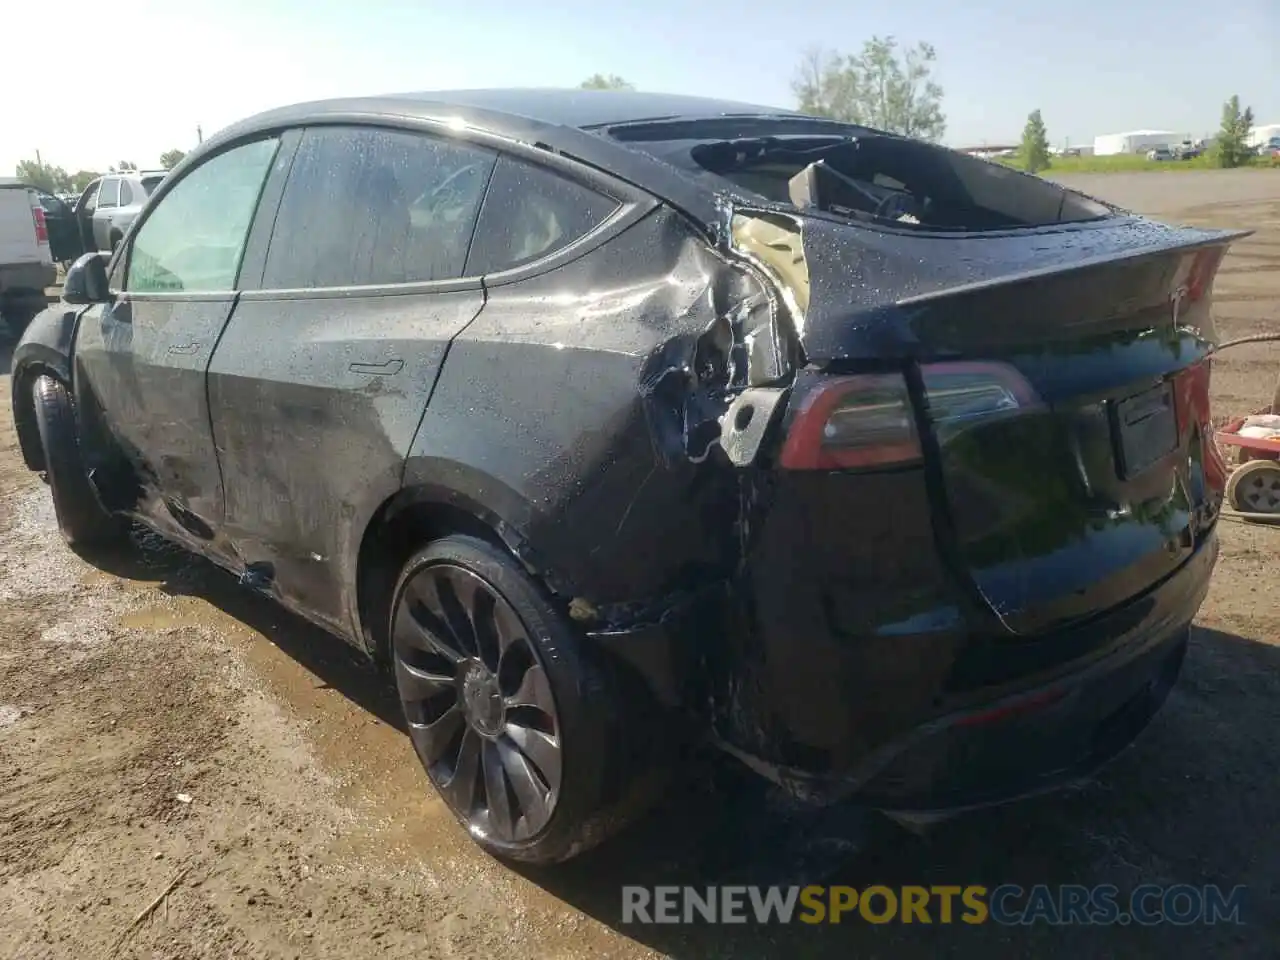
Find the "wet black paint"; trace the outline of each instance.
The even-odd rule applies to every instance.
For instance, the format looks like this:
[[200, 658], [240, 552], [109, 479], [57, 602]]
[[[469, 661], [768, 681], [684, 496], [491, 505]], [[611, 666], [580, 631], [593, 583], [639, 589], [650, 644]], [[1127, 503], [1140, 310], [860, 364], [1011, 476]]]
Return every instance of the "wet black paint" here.
[[[360, 596], [362, 548], [421, 504], [448, 505], [507, 543], [593, 641], [645, 680], [654, 699], [688, 716], [747, 764], [802, 794], [827, 797], [862, 788], [903, 809], [991, 800], [1002, 788], [955, 779], [954, 758], [982, 748], [982, 736], [946, 737], [992, 703], [1060, 685], [1074, 702], [1096, 687], [1124, 717], [1148, 718], [1213, 568], [1216, 486], [1193, 493], [1193, 458], [1208, 409], [1190, 405], [1168, 456], [1139, 476], [1121, 480], [1111, 461], [1111, 406], [1154, 382], [1208, 395], [1209, 295], [1175, 314], [1180, 273], [1189, 251], [1225, 248], [1235, 235], [1169, 227], [1118, 214], [1098, 221], [976, 236], [889, 229], [759, 204], [712, 188], [655, 157], [578, 126], [669, 117], [654, 101], [608, 117], [577, 103], [537, 119], [545, 97], [507, 114], [492, 98], [460, 96], [455, 105], [428, 98], [356, 100], [290, 108], [250, 120], [205, 144], [182, 169], [242, 138], [314, 122], [371, 123], [461, 139], [554, 169], [618, 204], [604, 223], [531, 264], [443, 283], [285, 292], [257, 289], [271, 247], [307, 239], [270, 235], [288, 169], [289, 136], [249, 236], [241, 293], [135, 305], [132, 320], [90, 307], [73, 350], [67, 312], [39, 317], [15, 352], [15, 390], [27, 364], [75, 374], [77, 399], [97, 414], [85, 443], [127, 457], [138, 487], [134, 515], [363, 648], [379, 638]], [[913, 391], [925, 444], [924, 464], [868, 473], [779, 471], [775, 459], [798, 400], [833, 373], [899, 371]], [[997, 360], [1019, 370], [1043, 401], [1035, 410], [958, 435], [929, 428], [921, 363], [941, 359]], [[810, 288], [807, 306], [732, 237], [733, 216], [770, 216], [798, 231]], [[1102, 756], [1113, 718], [1068, 709], [1042, 720], [1045, 743], [1067, 730], [1063, 770]], [[722, 442], [733, 401], [755, 389], [770, 398], [765, 426], [745, 447]], [[672, 99], [669, 110], [712, 109]], [[1034, 775], [1004, 792], [1037, 788]], [[157, 204], [181, 177], [157, 188]]]

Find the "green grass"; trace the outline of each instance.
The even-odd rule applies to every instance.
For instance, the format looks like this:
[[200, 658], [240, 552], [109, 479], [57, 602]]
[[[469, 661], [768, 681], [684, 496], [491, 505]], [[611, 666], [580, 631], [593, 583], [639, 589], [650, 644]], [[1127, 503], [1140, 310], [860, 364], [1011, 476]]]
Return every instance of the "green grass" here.
[[[1106, 156], [1053, 157], [1050, 169], [1040, 172], [1042, 176], [1050, 177], [1060, 173], [1095, 173], [1140, 171], [1145, 172], [1179, 172], [1193, 170], [1218, 169], [1216, 159], [1209, 155], [1202, 155], [1191, 160], [1151, 161], [1143, 155], [1122, 154]], [[996, 162], [1019, 169], [1024, 169], [1021, 157], [999, 158]], [[1247, 168], [1266, 169], [1271, 166], [1270, 160], [1265, 158], [1254, 158]]]

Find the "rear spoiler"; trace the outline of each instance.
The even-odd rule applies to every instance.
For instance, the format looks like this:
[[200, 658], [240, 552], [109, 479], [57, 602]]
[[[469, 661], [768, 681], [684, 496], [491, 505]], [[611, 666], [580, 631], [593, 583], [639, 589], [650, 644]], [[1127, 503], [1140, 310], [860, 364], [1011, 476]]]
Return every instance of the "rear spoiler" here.
[[1194, 286], [1193, 301], [1214, 275], [1229, 244], [1250, 235], [1250, 231], [1171, 226], [1125, 214], [1065, 225], [981, 233], [911, 232], [818, 216], [796, 216], [734, 209], [730, 246], [770, 275], [790, 309], [806, 358], [818, 361], [933, 356], [940, 359], [994, 337], [1001, 342], [1042, 339], [1120, 317], [1161, 309], [1180, 296], [1180, 285]]
[[901, 306], [922, 305], [938, 299], [1044, 279], [1058, 275], [1088, 270], [1106, 264], [1121, 264], [1128, 260], [1137, 260], [1168, 252], [1191, 253], [1220, 246], [1227, 246], [1254, 234], [1254, 230], [1225, 230], [1215, 231], [1197, 230], [1208, 235], [1203, 240], [1180, 243], [1173, 239], [1149, 246], [1136, 246], [1121, 251], [1105, 253], [1010, 273], [901, 298], [896, 303]]

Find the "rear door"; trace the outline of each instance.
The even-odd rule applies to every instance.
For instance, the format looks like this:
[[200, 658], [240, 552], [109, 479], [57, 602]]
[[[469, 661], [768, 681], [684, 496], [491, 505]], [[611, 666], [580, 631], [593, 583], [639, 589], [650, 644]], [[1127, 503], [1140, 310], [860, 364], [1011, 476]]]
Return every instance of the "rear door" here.
[[316, 127], [303, 133], [280, 205], [259, 290], [245, 291], [208, 369], [211, 412], [225, 486], [226, 528], [237, 552], [286, 603], [346, 633], [358, 540], [375, 508], [400, 488], [403, 465], [450, 341], [481, 311], [485, 295], [478, 277], [463, 277], [466, 255], [481, 202], [495, 162], [494, 153], [455, 140], [374, 127]]
[[219, 151], [191, 170], [157, 202], [112, 267], [113, 288], [119, 288], [114, 303], [89, 307], [80, 321], [76, 337], [77, 394], [83, 404], [96, 404], [122, 450], [132, 461], [149, 496], [142, 506], [158, 525], [210, 541], [222, 519], [222, 492], [210, 427], [204, 376], [215, 344], [235, 305], [238, 275], [249, 229], [278, 149], [278, 139], [269, 137]]

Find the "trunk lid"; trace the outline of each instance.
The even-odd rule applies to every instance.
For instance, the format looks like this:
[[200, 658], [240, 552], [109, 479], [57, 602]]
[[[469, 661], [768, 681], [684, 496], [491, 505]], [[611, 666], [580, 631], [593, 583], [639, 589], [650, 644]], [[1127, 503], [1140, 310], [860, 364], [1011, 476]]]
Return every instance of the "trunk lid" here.
[[[909, 374], [927, 461], [937, 480], [936, 523], [944, 552], [1009, 631], [1037, 635], [1086, 619], [1142, 593], [1181, 566], [1213, 523], [1227, 474], [1211, 435], [1208, 404], [1209, 358], [1215, 338], [1209, 311], [1211, 285], [1229, 243], [1246, 234], [1171, 227], [1125, 216], [1065, 228], [992, 236], [895, 235], [806, 218], [801, 227], [807, 282], [798, 333], [808, 360], [837, 367], [897, 362]], [[1016, 408], [942, 420], [936, 414], [958, 383], [966, 389], [992, 371], [1015, 386]]]

